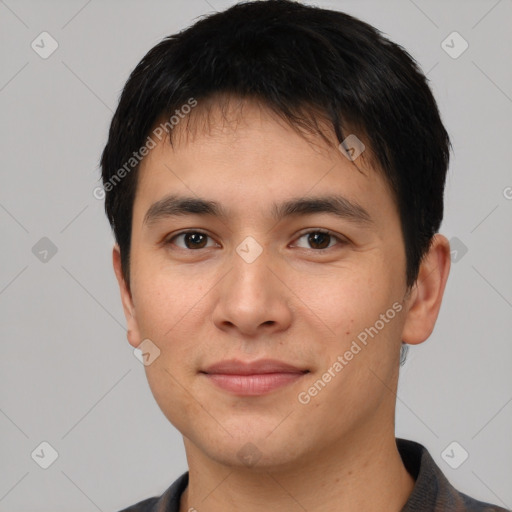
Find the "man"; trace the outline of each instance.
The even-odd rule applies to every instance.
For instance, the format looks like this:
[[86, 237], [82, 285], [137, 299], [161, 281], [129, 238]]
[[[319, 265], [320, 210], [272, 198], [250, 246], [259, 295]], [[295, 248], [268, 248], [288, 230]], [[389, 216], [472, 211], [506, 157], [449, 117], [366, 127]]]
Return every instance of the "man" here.
[[243, 3], [204, 19], [153, 47], [133, 71], [122, 93], [101, 161], [107, 214], [117, 238], [112, 257], [127, 321], [129, 343], [141, 349], [149, 385], [163, 413], [183, 435], [189, 469], [159, 497], [147, 499], [125, 510], [134, 512], [235, 511], [477, 511], [504, 510], [462, 495], [451, 486], [422, 445], [394, 437], [394, 420], [401, 349], [425, 341], [434, 329], [450, 267], [449, 241], [438, 232], [443, 214], [443, 192], [449, 157], [449, 140], [427, 82], [410, 56], [372, 27], [345, 14], [282, 0]]

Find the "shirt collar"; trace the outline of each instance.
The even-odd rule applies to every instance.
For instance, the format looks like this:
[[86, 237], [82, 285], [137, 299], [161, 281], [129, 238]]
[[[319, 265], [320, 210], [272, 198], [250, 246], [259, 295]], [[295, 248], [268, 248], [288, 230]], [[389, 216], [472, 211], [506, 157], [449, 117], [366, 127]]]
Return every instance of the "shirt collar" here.
[[[493, 512], [508, 512], [504, 509], [475, 500], [464, 494], [459, 492], [450, 484], [425, 447], [418, 443], [413, 441], [397, 438], [396, 440], [398, 451], [407, 470], [415, 480], [415, 484], [413, 490], [401, 512], [459, 512], [470, 511]], [[189, 476], [188, 470], [180, 476], [149, 509], [141, 510], [141, 512], [179, 512], [181, 496], [188, 484]]]

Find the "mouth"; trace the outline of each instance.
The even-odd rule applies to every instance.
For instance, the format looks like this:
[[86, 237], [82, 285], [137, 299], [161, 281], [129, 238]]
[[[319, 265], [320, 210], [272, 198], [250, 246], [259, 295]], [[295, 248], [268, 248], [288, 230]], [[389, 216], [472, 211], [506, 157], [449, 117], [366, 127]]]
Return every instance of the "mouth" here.
[[296, 367], [283, 362], [275, 360], [266, 359], [252, 362], [245, 362], [238, 360], [232, 360], [222, 361], [207, 368], [201, 372], [212, 384], [224, 390], [240, 396], [256, 396], [265, 394], [291, 384], [302, 378], [309, 370]]

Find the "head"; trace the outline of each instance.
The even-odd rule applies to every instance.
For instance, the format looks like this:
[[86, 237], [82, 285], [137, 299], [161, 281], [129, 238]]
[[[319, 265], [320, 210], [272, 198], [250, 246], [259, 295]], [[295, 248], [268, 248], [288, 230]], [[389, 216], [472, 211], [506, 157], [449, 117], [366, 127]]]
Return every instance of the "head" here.
[[[384, 422], [392, 429], [401, 342], [413, 344], [425, 341], [434, 327], [449, 270], [448, 241], [438, 233], [443, 214], [443, 193], [449, 157], [449, 139], [425, 77], [404, 49], [386, 39], [373, 27], [345, 14], [282, 0], [242, 3], [203, 19], [178, 34], [169, 36], [148, 52], [129, 77], [114, 116], [101, 161], [106, 212], [115, 236], [114, 263], [127, 320], [129, 342], [135, 347], [147, 338], [161, 352], [146, 369], [150, 386], [162, 411], [195, 448], [215, 461], [236, 464], [238, 451], [249, 443], [259, 447], [262, 465], [286, 464], [365, 434]], [[298, 381], [260, 396], [241, 397], [212, 385], [204, 371], [209, 365], [227, 359], [257, 360], [264, 358], [280, 359], [304, 371]], [[276, 429], [291, 410], [295, 413]]]

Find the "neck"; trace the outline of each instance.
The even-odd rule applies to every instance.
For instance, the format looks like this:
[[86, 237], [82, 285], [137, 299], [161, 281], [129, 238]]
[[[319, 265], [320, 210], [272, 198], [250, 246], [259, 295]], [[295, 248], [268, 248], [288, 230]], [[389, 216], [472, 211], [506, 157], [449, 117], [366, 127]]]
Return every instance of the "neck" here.
[[330, 446], [327, 453], [315, 453], [281, 469], [273, 467], [262, 468], [230, 467], [219, 464], [206, 456], [186, 438], [185, 444], [189, 466], [189, 484], [182, 496], [180, 511], [223, 512], [227, 510], [261, 511], [270, 508], [286, 512], [305, 510], [309, 512], [345, 512], [357, 510], [399, 512], [405, 504], [414, 487], [414, 480], [405, 468], [396, 446], [394, 432], [365, 433], [358, 430], [358, 434], [343, 437], [338, 446]]

